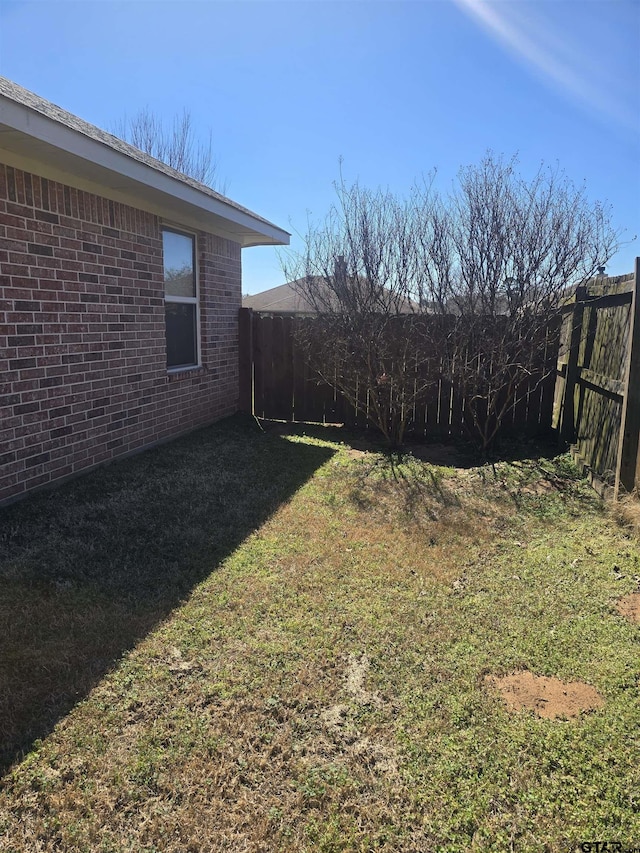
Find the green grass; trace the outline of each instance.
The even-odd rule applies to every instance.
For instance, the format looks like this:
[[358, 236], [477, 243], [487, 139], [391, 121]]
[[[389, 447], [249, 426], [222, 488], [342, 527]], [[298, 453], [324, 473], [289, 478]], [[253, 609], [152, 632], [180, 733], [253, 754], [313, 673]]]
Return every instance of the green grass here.
[[[567, 457], [535, 457], [481, 466], [430, 464], [428, 447], [417, 457], [388, 458], [373, 446], [349, 444], [338, 430], [260, 432], [251, 422], [232, 420], [0, 511], [0, 626], [3, 630], [0, 711], [5, 776], [0, 785], [0, 850], [127, 851], [364, 851], [574, 851], [582, 841], [613, 840], [640, 846], [639, 629], [619, 616], [614, 603], [640, 583], [639, 549], [578, 476]], [[544, 720], [528, 712], [510, 713], [483, 678], [522, 670], [593, 685], [606, 701], [601, 709], [572, 719]]]

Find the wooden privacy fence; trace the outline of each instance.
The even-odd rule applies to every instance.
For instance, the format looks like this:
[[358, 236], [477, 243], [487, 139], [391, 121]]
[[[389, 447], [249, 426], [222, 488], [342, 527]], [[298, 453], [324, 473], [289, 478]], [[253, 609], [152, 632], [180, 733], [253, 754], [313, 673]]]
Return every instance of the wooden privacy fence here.
[[640, 259], [636, 259], [634, 274], [613, 278], [601, 276], [579, 289], [562, 307], [563, 314], [553, 423], [559, 430], [561, 439], [572, 445], [575, 457], [587, 468], [595, 485], [601, 488], [613, 485], [616, 497], [621, 489], [630, 493], [640, 485], [640, 475], [638, 454], [640, 427], [640, 303], [638, 299], [638, 281], [640, 277]]
[[[369, 426], [366, 388], [362, 390], [356, 407], [350, 404], [335, 384], [320, 381], [309, 365], [296, 339], [295, 329], [297, 323], [314, 323], [313, 319], [281, 314], [261, 314], [243, 307], [240, 311], [240, 379], [241, 409], [252, 413], [259, 418], [297, 422], [335, 423], [357, 428]], [[431, 383], [411, 406], [408, 431], [413, 437], [445, 440], [468, 435], [465, 419], [465, 404], [462, 392], [441, 376]], [[551, 429], [556, 378], [557, 348], [556, 342], [545, 354], [541, 371], [547, 377], [542, 381], [533, 378], [519, 388], [518, 403], [504, 423], [502, 432], [538, 432]], [[434, 373], [438, 375], [438, 354], [430, 359]]]

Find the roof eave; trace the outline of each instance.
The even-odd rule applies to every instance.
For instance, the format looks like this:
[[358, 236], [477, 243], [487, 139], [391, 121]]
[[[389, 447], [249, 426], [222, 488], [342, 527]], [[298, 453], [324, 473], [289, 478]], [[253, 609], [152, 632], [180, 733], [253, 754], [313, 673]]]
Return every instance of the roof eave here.
[[0, 94], [0, 150], [4, 151], [10, 165], [34, 171], [44, 176], [78, 185], [118, 201], [141, 207], [166, 218], [175, 218], [188, 225], [210, 231], [237, 242], [243, 247], [266, 245], [288, 245], [290, 234], [275, 225], [218, 197], [211, 196], [181, 180], [158, 170], [20, 103]]

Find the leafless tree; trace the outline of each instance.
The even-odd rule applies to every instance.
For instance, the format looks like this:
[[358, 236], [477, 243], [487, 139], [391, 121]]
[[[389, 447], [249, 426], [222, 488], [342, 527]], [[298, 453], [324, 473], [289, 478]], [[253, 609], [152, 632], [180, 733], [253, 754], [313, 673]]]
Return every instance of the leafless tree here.
[[419, 315], [422, 309], [411, 300], [419, 259], [417, 208], [413, 197], [405, 201], [384, 190], [370, 191], [356, 183], [349, 188], [342, 180], [336, 184], [337, 199], [322, 225], [309, 227], [306, 238], [306, 251], [290, 256], [284, 266], [285, 275], [296, 282], [297, 289], [316, 317], [297, 325], [297, 338], [316, 373], [323, 380], [336, 385], [353, 407], [363, 412], [393, 446], [401, 445], [414, 406], [428, 385], [436, 381], [432, 350], [418, 343], [424, 331]]
[[205, 142], [199, 141], [195, 136], [191, 115], [185, 108], [182, 113], [175, 116], [169, 126], [155, 113], [146, 106], [131, 117], [125, 116], [114, 128], [115, 134], [144, 152], [165, 163], [180, 172], [196, 180], [221, 192], [226, 192], [226, 183], [221, 181], [218, 174], [218, 165], [213, 152], [212, 134], [210, 130]]
[[619, 233], [611, 225], [609, 212], [600, 204], [589, 203], [584, 187], [576, 188], [560, 170], [541, 167], [531, 181], [519, 176], [516, 157], [507, 161], [488, 152], [481, 163], [461, 170], [453, 192], [443, 197], [434, 190], [434, 174], [415, 186], [406, 199], [384, 190], [372, 191], [339, 181], [336, 201], [323, 224], [308, 226], [304, 250], [285, 265], [285, 275], [294, 280], [318, 319], [302, 325], [301, 339], [317, 375], [337, 386], [352, 404], [364, 411], [392, 445], [401, 444], [415, 408], [431, 384], [449, 380], [462, 399], [464, 423], [485, 453], [524, 395], [530, 395], [555, 367], [553, 353], [557, 343], [556, 309], [563, 293], [592, 276], [617, 250]]
[[558, 330], [557, 311], [561, 298], [568, 290], [588, 280], [619, 248], [619, 232], [612, 227], [609, 212], [599, 203], [589, 203], [584, 187], [575, 187], [562, 171], [542, 166], [530, 181], [518, 174], [516, 157], [507, 161], [488, 152], [480, 164], [461, 170], [457, 187], [447, 199], [434, 207], [435, 217], [425, 220], [423, 276], [420, 281], [419, 300], [428, 302], [435, 314], [449, 317], [449, 330], [440, 343], [444, 372], [463, 396], [466, 419], [484, 453], [525, 395], [535, 400], [535, 391], [554, 369]]

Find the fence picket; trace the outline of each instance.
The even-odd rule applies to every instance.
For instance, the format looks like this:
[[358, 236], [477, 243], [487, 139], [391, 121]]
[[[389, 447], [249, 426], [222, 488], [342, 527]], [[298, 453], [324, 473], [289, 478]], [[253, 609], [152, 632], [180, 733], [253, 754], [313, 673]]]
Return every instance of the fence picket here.
[[[263, 315], [243, 309], [241, 316], [241, 346], [246, 348], [251, 341], [253, 349], [252, 356], [243, 351], [241, 357], [243, 400], [253, 400], [253, 412], [259, 418], [304, 422], [343, 423], [349, 427], [362, 428], [372, 426], [367, 416], [369, 403], [365, 384], [357, 389], [357, 405], [352, 405], [339, 390], [337, 381], [324, 382], [313, 372], [296, 337], [296, 330], [301, 323], [314, 323], [313, 318], [298, 318], [275, 314]], [[442, 354], [434, 350], [431, 356], [418, 356], [419, 347], [429, 347], [428, 325], [432, 318], [424, 317], [402, 325], [400, 333], [407, 336], [408, 344], [400, 347], [401, 357], [406, 358], [406, 352], [414, 351], [414, 389], [427, 382], [420, 393], [409, 397], [411, 416], [408, 426], [408, 435], [429, 440], [466, 437], [472, 428], [463, 393], [446, 378]], [[505, 424], [504, 432], [550, 426], [554, 394], [555, 374], [537, 388], [533, 387], [516, 408], [509, 424]], [[555, 365], [555, 355], [550, 351], [544, 358]], [[247, 380], [253, 383], [250, 391], [246, 389]]]

